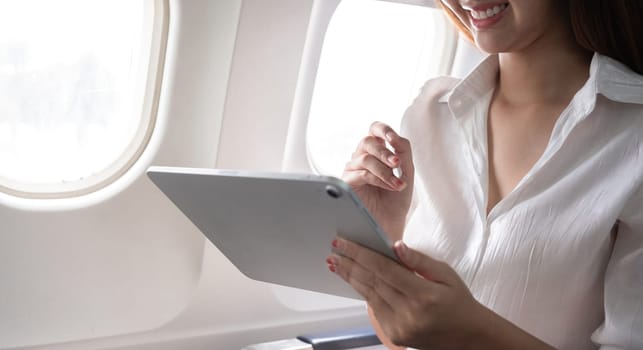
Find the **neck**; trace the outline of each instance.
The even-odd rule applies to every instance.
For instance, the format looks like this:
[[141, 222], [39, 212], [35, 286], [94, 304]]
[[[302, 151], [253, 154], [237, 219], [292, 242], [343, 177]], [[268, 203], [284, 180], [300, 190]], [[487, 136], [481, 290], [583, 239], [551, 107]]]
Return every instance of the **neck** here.
[[523, 50], [499, 54], [499, 80], [496, 96], [505, 102], [515, 106], [523, 106], [537, 104], [558, 104], [567, 105], [576, 92], [580, 89], [588, 78], [592, 53], [583, 49], [575, 42], [571, 29], [565, 30], [558, 28], [551, 31], [557, 34], [544, 36], [538, 39], [528, 47]]

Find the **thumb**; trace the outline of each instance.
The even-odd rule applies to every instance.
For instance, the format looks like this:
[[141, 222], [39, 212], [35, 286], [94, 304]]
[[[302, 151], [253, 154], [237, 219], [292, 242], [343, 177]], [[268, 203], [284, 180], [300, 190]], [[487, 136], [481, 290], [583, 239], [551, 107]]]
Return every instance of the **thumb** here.
[[418, 251], [408, 247], [403, 241], [399, 240], [394, 243], [394, 249], [396, 254], [402, 263], [404, 265], [409, 269], [425, 279], [435, 282], [448, 284], [448, 282], [452, 273], [452, 269], [445, 263], [434, 259]]
[[400, 168], [401, 174], [400, 178], [405, 182], [412, 183], [413, 179], [414, 169], [411, 145], [408, 139], [402, 137], [396, 133], [391, 129], [385, 135], [386, 139], [393, 148], [396, 154], [400, 160]]

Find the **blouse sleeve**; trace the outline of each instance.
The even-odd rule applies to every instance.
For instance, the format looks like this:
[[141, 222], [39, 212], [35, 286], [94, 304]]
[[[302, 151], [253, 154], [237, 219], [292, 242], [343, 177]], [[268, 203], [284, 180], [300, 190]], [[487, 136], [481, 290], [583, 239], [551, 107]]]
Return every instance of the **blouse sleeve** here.
[[629, 201], [625, 207], [620, 219], [611, 257], [605, 274], [604, 303], [605, 319], [603, 324], [593, 333], [592, 340], [601, 346], [600, 350], [643, 349], [643, 186]]

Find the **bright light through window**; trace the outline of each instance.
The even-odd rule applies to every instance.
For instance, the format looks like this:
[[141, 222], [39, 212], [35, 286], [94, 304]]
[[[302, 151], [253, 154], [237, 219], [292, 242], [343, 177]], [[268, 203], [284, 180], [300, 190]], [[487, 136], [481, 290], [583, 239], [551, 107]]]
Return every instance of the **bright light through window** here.
[[330, 23], [325, 39], [315, 86], [309, 119], [307, 136], [309, 156], [317, 172], [339, 176], [361, 138], [365, 136], [372, 121], [386, 122], [397, 130], [405, 110], [417, 95], [420, 88], [428, 78], [444, 73], [444, 62], [452, 57], [446, 50], [450, 27], [440, 10], [425, 7], [375, 0], [343, 0], [339, 5]]
[[149, 126], [149, 116], [142, 114], [150, 56], [154, 9], [153, 1], [111, 0], [0, 0], [0, 181], [9, 188], [30, 189], [48, 188], [53, 192], [61, 191], [61, 186], [95, 176], [114, 165], [131, 147], [138, 148], [136, 135]]

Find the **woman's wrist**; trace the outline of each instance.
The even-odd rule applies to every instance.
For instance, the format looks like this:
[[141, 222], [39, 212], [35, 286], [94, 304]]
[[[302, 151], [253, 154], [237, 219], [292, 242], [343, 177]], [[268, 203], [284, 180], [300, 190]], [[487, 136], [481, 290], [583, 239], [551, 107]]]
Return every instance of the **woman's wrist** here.
[[480, 308], [477, 316], [473, 333], [472, 340], [468, 348], [473, 349], [492, 349], [496, 350], [507, 349], [544, 350], [549, 350], [556, 349], [532, 335], [528, 333], [483, 305], [479, 304]]
[[496, 318], [499, 316], [483, 305], [476, 301], [476, 311], [472, 318], [473, 322], [471, 334], [469, 338], [469, 342], [467, 345], [467, 349], [485, 349], [494, 343], [494, 329], [498, 328], [495, 325], [497, 322]]

